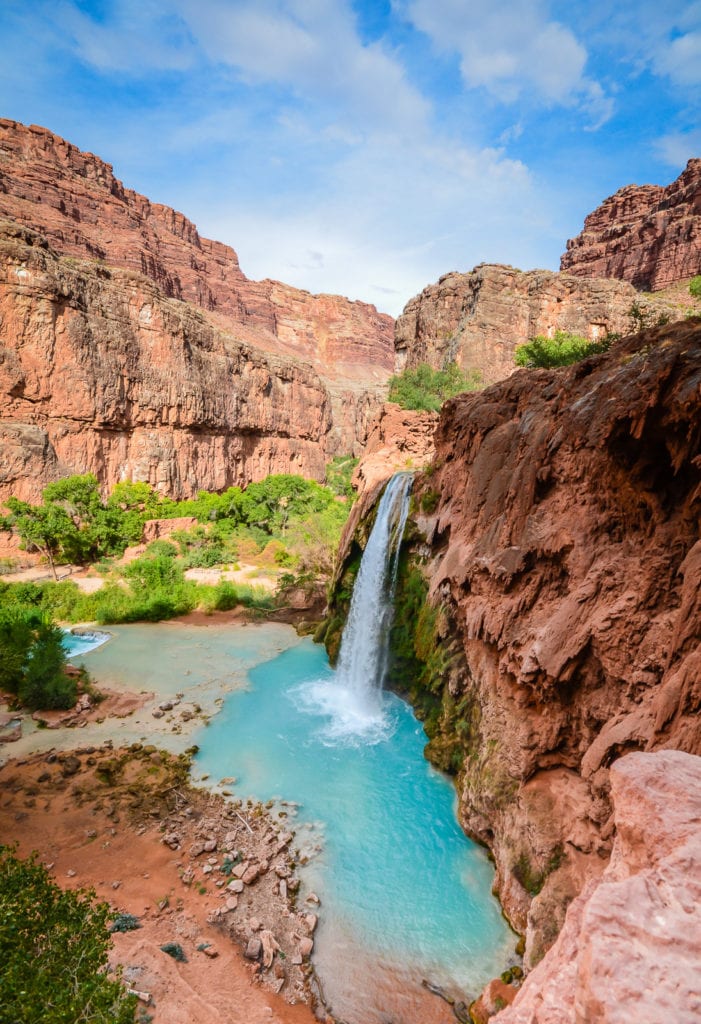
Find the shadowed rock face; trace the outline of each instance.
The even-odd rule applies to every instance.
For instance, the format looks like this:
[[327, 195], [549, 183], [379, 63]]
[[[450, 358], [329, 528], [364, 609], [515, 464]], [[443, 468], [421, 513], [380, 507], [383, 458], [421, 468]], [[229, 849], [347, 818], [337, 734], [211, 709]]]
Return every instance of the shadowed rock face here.
[[631, 329], [629, 313], [632, 303], [639, 297], [633, 287], [625, 282], [581, 279], [570, 275], [541, 270], [524, 272], [508, 266], [483, 264], [466, 274], [449, 273], [410, 301], [397, 321], [395, 329], [395, 349], [398, 370], [425, 362], [437, 370], [452, 360], [465, 370], [479, 370], [485, 383], [493, 383], [510, 375], [515, 368], [514, 355], [516, 347], [538, 334], [551, 335], [557, 330], [572, 332], [593, 340], [610, 333], [625, 333]]
[[259, 478], [269, 472], [301, 472], [320, 479], [325, 461], [337, 453], [360, 453], [370, 420], [384, 397], [393, 362], [393, 320], [370, 305], [331, 295], [314, 295], [272, 280], [253, 282], [244, 277], [232, 248], [200, 237], [195, 226], [182, 215], [123, 187], [109, 165], [42, 128], [0, 119], [0, 215], [5, 217], [0, 274], [4, 384], [0, 437], [4, 459], [0, 497], [12, 491], [35, 496], [47, 481], [62, 473], [94, 471], [105, 486], [128, 477], [147, 480], [178, 496]]
[[433, 596], [447, 608], [468, 666], [453, 696], [469, 698], [474, 742], [459, 778], [460, 808], [465, 826], [495, 850], [500, 896], [513, 921], [527, 932], [527, 962], [536, 962], [557, 932], [565, 903], [607, 862], [612, 832], [609, 765], [625, 751], [675, 748], [701, 754], [701, 544], [697, 532], [701, 501], [701, 321], [697, 318], [626, 339], [605, 355], [559, 371], [522, 371], [479, 394], [460, 396], [444, 406], [436, 433], [436, 462], [429, 486], [439, 494], [435, 513], [426, 520], [432, 555], [427, 570]]
[[641, 290], [656, 291], [701, 272], [701, 159], [691, 159], [678, 179], [666, 187], [651, 185], [630, 185], [622, 188], [586, 217], [583, 232], [567, 242], [567, 250], [561, 259], [561, 270], [578, 276], [615, 278], [628, 281]]

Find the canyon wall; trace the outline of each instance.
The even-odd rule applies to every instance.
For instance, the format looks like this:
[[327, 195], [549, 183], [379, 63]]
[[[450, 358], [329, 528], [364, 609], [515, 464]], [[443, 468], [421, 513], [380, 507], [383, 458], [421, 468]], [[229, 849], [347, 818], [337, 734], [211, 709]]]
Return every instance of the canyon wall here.
[[666, 187], [651, 185], [629, 185], [619, 190], [586, 217], [583, 230], [577, 237], [567, 242], [567, 250], [561, 259], [561, 270], [578, 276], [622, 279], [645, 291], [657, 291], [701, 273], [701, 159], [691, 159], [678, 179]]
[[61, 258], [34, 232], [0, 221], [0, 498], [13, 494], [34, 501], [47, 481], [71, 473], [92, 471], [101, 481], [144, 480], [163, 492], [178, 496], [193, 495], [201, 488], [214, 490], [260, 478], [272, 472], [297, 472], [310, 477], [323, 478], [332, 426], [331, 397], [317, 373], [307, 364], [255, 348], [214, 327], [197, 307], [164, 297], [158, 286], [140, 274]]
[[[393, 367], [393, 319], [367, 304], [332, 295], [312, 295], [276, 281], [248, 281], [232, 248], [201, 237], [187, 217], [125, 188], [107, 163], [41, 128], [0, 119], [0, 216], [5, 218], [2, 247], [3, 358], [8, 391], [3, 393], [1, 436], [3, 476], [0, 498], [12, 490], [33, 495], [58, 473], [94, 471], [106, 487], [122, 478], [146, 479], [180, 498], [201, 488], [248, 482], [272, 471], [301, 472], [322, 479], [324, 463], [336, 453], [360, 453]], [[64, 354], [51, 332], [62, 329], [65, 316], [71, 324], [72, 353], [64, 366], [54, 365]], [[11, 381], [16, 360], [30, 360], [35, 387]], [[78, 372], [73, 394], [72, 374], [89, 361], [89, 389]], [[273, 382], [262, 395], [253, 366]], [[219, 352], [222, 363], [215, 368], [211, 352]], [[193, 357], [183, 358], [184, 338]]]
[[[541, 270], [525, 272], [504, 265], [482, 264], [470, 272], [446, 274], [410, 301], [396, 322], [395, 333], [396, 366], [398, 370], [426, 363], [439, 370], [453, 360], [464, 370], [478, 370], [486, 384], [501, 380], [513, 373], [515, 348], [538, 334], [551, 335], [557, 330], [571, 332], [594, 340], [610, 333], [628, 333], [631, 329], [630, 308], [639, 297], [632, 285], [625, 282], [582, 279], [571, 275]], [[677, 314], [671, 304], [649, 300], [648, 305], [658, 313]]]
[[[432, 465], [416, 479], [406, 558], [398, 583], [393, 683], [410, 696], [429, 733], [428, 757], [456, 775], [461, 820], [468, 832], [493, 850], [497, 891], [511, 921], [526, 935], [525, 965], [534, 966], [558, 935], [568, 903], [607, 867], [615, 828], [610, 797], [610, 765], [628, 751], [672, 748], [701, 754], [701, 543], [697, 535], [701, 500], [701, 318], [626, 337], [605, 354], [559, 370], [521, 370], [489, 389], [451, 399], [441, 410]], [[355, 537], [348, 534], [338, 576], [347, 590], [347, 573], [362, 541], [362, 523]], [[426, 580], [425, 605], [416, 605], [416, 572]]]

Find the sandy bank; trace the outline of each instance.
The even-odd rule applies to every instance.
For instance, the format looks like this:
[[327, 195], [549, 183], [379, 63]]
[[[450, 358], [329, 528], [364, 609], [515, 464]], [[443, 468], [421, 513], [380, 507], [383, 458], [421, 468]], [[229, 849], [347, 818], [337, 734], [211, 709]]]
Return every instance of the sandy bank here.
[[[295, 908], [294, 839], [260, 807], [235, 808], [232, 802], [188, 786], [182, 763], [150, 748], [124, 751], [86, 746], [71, 754], [41, 754], [0, 767], [0, 833], [5, 840], [16, 840], [23, 855], [36, 849], [62, 887], [91, 887], [117, 911], [137, 915], [143, 927], [114, 937], [114, 964], [122, 964], [127, 984], [150, 995], [154, 1024], [306, 1024], [315, 1018], [305, 1004], [312, 905]], [[188, 963], [178, 963], [159, 948], [168, 941], [181, 944]], [[246, 961], [241, 952], [253, 940], [262, 947], [256, 959]], [[240, 882], [229, 862], [249, 865], [248, 883]]]

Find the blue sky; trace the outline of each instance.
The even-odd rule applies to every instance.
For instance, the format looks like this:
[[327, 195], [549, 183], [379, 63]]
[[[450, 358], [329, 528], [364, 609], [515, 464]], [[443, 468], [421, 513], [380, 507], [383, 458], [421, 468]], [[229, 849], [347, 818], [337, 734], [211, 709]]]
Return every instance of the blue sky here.
[[671, 182], [691, 156], [701, 156], [701, 1], [643, 0], [551, 2], [532, 0], [36, 0], [0, 0], [0, 116], [41, 124], [110, 162], [126, 185], [186, 213], [205, 235], [233, 244], [249, 278], [273, 277], [312, 291], [340, 292], [397, 314], [411, 296], [449, 270], [466, 270], [483, 261], [556, 269], [567, 238], [579, 232], [585, 214], [625, 183]]

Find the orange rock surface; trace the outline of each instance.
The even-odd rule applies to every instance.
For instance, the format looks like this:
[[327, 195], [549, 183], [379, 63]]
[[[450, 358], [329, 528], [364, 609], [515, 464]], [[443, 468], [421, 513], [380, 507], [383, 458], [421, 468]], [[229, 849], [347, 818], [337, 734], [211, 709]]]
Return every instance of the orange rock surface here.
[[590, 883], [570, 907], [557, 943], [528, 977], [511, 1007], [492, 1018], [495, 1024], [576, 1024], [595, 1021], [599, 1024], [628, 1024], [632, 1021], [673, 1021], [677, 1024], [694, 1024], [701, 1017], [701, 976], [699, 972], [701, 925], [698, 909], [701, 898], [701, 758], [674, 750], [656, 753], [632, 753], [613, 763], [610, 773], [615, 835], [610, 863], [599, 881]]
[[337, 453], [359, 452], [393, 366], [393, 320], [369, 305], [330, 295], [315, 296], [275, 281], [251, 282], [241, 272], [235, 252], [227, 246], [200, 237], [194, 225], [181, 214], [124, 188], [109, 165], [41, 128], [0, 119], [0, 216], [7, 218], [0, 230], [0, 396], [0, 499], [11, 493], [34, 499], [48, 480], [71, 473], [93, 471], [106, 487], [122, 479], [145, 480], [178, 498], [260, 478], [272, 472], [295, 472], [321, 479], [325, 462]]
[[456, 397], [444, 406], [436, 434], [436, 468], [427, 485], [439, 495], [436, 511], [423, 522], [433, 554], [427, 568], [433, 599], [440, 600], [464, 651], [465, 672], [450, 683], [453, 700], [466, 702], [470, 743], [459, 785], [461, 816], [468, 830], [494, 849], [499, 894], [513, 922], [527, 933], [526, 964], [535, 963], [557, 934], [565, 904], [606, 864], [612, 839], [609, 765], [626, 751], [674, 748], [701, 754], [701, 543], [698, 536], [701, 484], [701, 321], [697, 318], [626, 339], [608, 353], [561, 370], [522, 371], [481, 393]]
[[679, 177], [667, 187], [652, 185], [629, 185], [619, 190], [586, 217], [583, 230], [577, 237], [567, 242], [567, 250], [561, 260], [561, 270], [578, 276], [615, 278], [631, 282], [635, 287], [645, 291], [657, 291], [677, 282], [701, 273], [701, 159], [691, 159]]
[[[400, 369], [426, 363], [439, 370], [449, 361], [456, 361], [464, 371], [477, 370], [485, 383], [493, 383], [510, 375], [515, 369], [514, 354], [517, 346], [540, 334], [550, 336], [558, 330], [574, 333], [592, 340], [603, 337], [607, 332], [627, 333], [631, 328], [629, 313], [632, 303], [640, 298], [631, 284], [622, 281], [588, 280], [568, 274], [539, 270], [524, 272], [509, 266], [483, 263], [470, 272], [446, 274], [410, 301], [396, 322], [395, 339], [397, 365]], [[646, 304], [667, 312], [667, 306], [660, 300], [646, 300]]]

